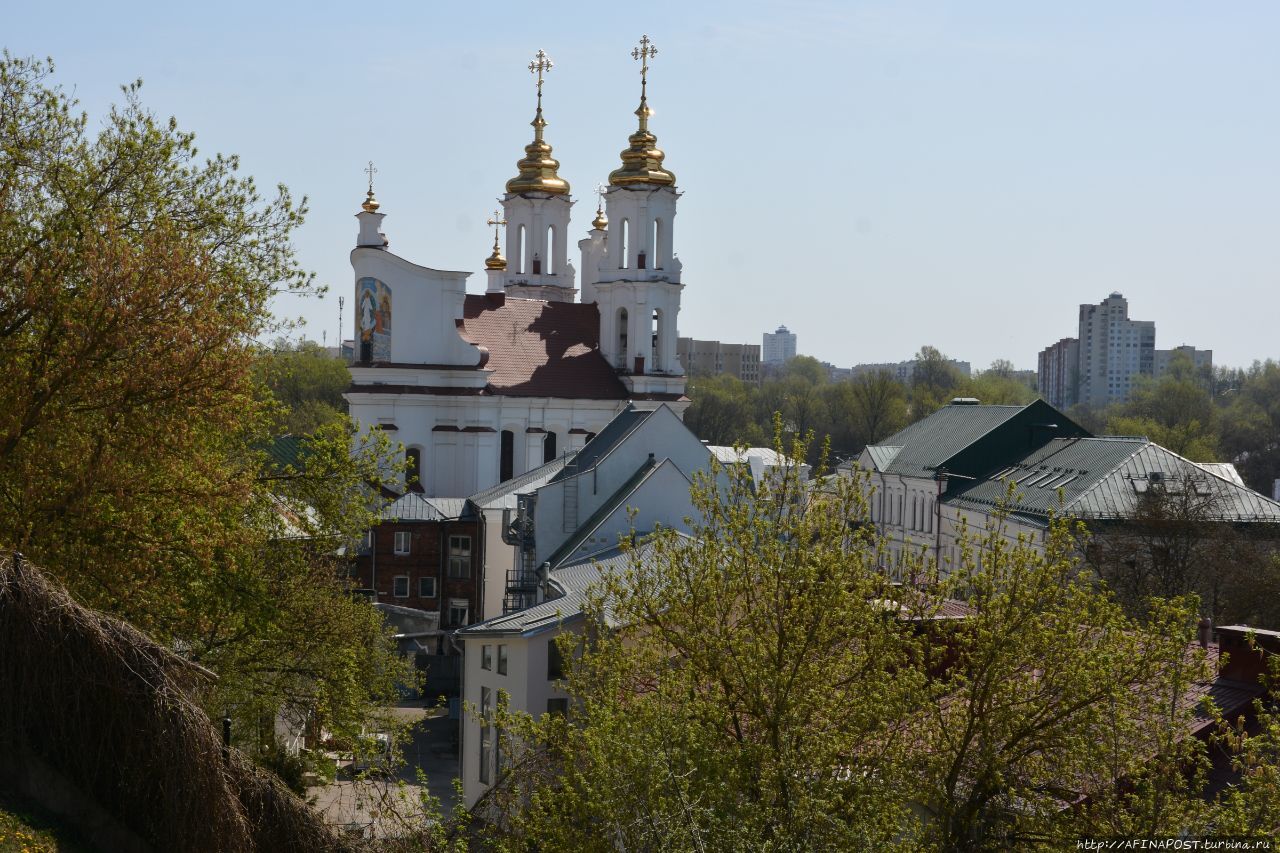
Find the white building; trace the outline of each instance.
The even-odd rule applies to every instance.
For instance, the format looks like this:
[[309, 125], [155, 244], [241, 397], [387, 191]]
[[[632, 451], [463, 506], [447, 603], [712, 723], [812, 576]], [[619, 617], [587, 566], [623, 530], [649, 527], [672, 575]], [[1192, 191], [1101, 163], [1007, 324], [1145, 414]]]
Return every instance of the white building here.
[[[599, 561], [622, 561], [617, 549], [621, 537], [649, 532], [659, 527], [688, 531], [687, 520], [696, 515], [689, 491], [697, 471], [710, 472], [712, 454], [666, 405], [653, 410], [626, 409], [545, 483], [517, 496], [518, 514], [509, 523], [511, 577], [508, 594], [528, 597], [523, 608], [466, 628], [457, 635], [464, 644], [462, 695], [475, 709], [493, 711], [501, 697], [510, 708], [538, 714], [563, 710], [566, 696], [556, 685], [561, 673], [553, 642], [563, 630], [579, 630], [584, 592], [600, 575]], [[499, 775], [498, 734], [471, 715], [463, 715], [461, 740], [461, 775], [467, 806], [472, 805]]]
[[1280, 504], [1245, 487], [1230, 466], [1193, 463], [1141, 437], [1093, 436], [1042, 400], [1024, 406], [987, 406], [957, 401], [864, 451], [857, 464], [869, 476], [871, 519], [887, 541], [887, 560], [894, 569], [906, 550], [937, 560], [944, 571], [957, 562], [962, 535], [979, 538], [1013, 483], [1019, 496], [1002, 525], [1001, 533], [1012, 541], [1023, 533], [1034, 543], [1043, 543], [1052, 511], [1086, 522], [1104, 523], [1133, 518], [1144, 495], [1161, 491], [1193, 489], [1213, 507], [1214, 519], [1232, 523], [1280, 523]]
[[540, 74], [533, 138], [502, 198], [508, 263], [496, 239], [486, 264], [487, 292], [467, 294], [467, 273], [423, 267], [391, 253], [372, 186], [358, 216], [359, 232], [351, 260], [355, 275], [356, 353], [348, 399], [352, 416], [364, 427], [385, 429], [404, 445], [409, 469], [427, 496], [465, 496], [512, 479], [583, 445], [630, 402], [646, 407], [666, 403], [680, 414], [687, 405], [684, 373], [675, 350], [681, 289], [681, 264], [674, 251], [674, 222], [679, 194], [648, 126], [650, 112], [642, 85], [638, 130], [631, 137], [587, 236], [578, 243], [582, 258], [581, 301], [568, 251], [572, 198], [544, 136], [542, 75], [551, 65], [541, 51], [533, 64]]
[[764, 332], [761, 354], [762, 364], [772, 366], [779, 366], [797, 355], [797, 337], [795, 333], [789, 331], [786, 326], [780, 326], [772, 333]]
[[1165, 350], [1157, 349], [1154, 355], [1154, 377], [1158, 379], [1167, 373], [1175, 356], [1180, 353], [1186, 355], [1190, 360], [1198, 376], [1211, 377], [1213, 364], [1213, 350], [1198, 349], [1193, 346], [1184, 344], [1172, 349]]
[[1119, 292], [1114, 292], [1098, 305], [1084, 304], [1079, 306], [1078, 347], [1078, 403], [1099, 407], [1127, 399], [1139, 376], [1151, 376], [1154, 370], [1155, 326], [1153, 321], [1129, 320], [1127, 300]]

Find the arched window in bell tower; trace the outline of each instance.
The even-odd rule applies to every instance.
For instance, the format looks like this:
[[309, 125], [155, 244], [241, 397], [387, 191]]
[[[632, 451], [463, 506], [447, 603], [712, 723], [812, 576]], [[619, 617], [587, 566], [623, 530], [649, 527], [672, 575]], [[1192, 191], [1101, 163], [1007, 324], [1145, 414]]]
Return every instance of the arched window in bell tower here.
[[543, 272], [549, 275], [556, 274], [555, 263], [556, 254], [555, 247], [555, 238], [556, 240], [555, 228], [552, 224], [547, 227], [545, 250], [546, 259], [543, 268]]
[[655, 308], [652, 313], [651, 330], [651, 351], [652, 365], [649, 372], [659, 372], [663, 370], [663, 354], [661, 350], [661, 345], [663, 326], [661, 309]]
[[655, 218], [653, 223], [652, 244], [652, 261], [651, 266], [654, 270], [663, 268], [665, 255], [666, 245], [665, 224], [661, 218]]
[[516, 234], [516, 239], [512, 261], [515, 268], [514, 272], [518, 274], [525, 274], [525, 226], [522, 224], [517, 227]]
[[618, 362], [617, 367], [626, 369], [628, 362], [628, 313], [626, 308], [619, 308], [617, 314], [618, 354]]
[[626, 269], [629, 265], [629, 253], [630, 247], [629, 221], [624, 218], [621, 222], [619, 234], [619, 242], [620, 252], [619, 269]]

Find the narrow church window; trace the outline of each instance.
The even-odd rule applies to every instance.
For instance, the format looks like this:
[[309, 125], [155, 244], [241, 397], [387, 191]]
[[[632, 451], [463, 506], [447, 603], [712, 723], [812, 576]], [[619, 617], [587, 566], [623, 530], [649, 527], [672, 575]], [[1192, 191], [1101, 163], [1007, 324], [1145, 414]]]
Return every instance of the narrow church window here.
[[651, 344], [652, 352], [653, 370], [657, 371], [662, 369], [663, 360], [660, 346], [662, 327], [662, 313], [661, 309], [654, 309], [652, 316], [652, 325]]
[[546, 236], [545, 254], [546, 252], [545, 273], [550, 275], [556, 273], [555, 264], [556, 251], [555, 250], [555, 230], [554, 226], [548, 226]]
[[421, 479], [421, 449], [412, 446], [405, 451], [406, 461], [406, 469], [405, 474], [406, 480], [406, 484], [410, 490], [419, 492], [423, 490]]
[[537, 275], [541, 274], [542, 271], [541, 266], [542, 266], [539, 253], [535, 252], [532, 259], [532, 274]]
[[621, 223], [619, 234], [620, 234], [620, 256], [619, 268], [624, 269], [628, 267], [629, 255], [629, 224], [628, 220], [624, 218]]
[[628, 354], [627, 350], [628, 338], [627, 330], [628, 322], [628, 311], [624, 308], [620, 308], [617, 315], [619, 367], [625, 369], [627, 366]]
[[556, 433], [548, 431], [545, 435], [543, 443], [543, 462], [546, 463], [553, 461], [556, 457]]
[[513, 478], [514, 474], [514, 436], [511, 430], [502, 430], [500, 438], [500, 482], [504, 482]]
[[665, 239], [663, 223], [661, 219], [655, 218], [653, 223], [652, 246], [652, 253], [653, 261], [652, 265], [654, 269], [661, 269], [663, 265], [665, 247], [663, 244]]
[[525, 227], [522, 223], [516, 230], [516, 239], [512, 261], [515, 267], [514, 273], [523, 274], [525, 270], [524, 255], [525, 257]]

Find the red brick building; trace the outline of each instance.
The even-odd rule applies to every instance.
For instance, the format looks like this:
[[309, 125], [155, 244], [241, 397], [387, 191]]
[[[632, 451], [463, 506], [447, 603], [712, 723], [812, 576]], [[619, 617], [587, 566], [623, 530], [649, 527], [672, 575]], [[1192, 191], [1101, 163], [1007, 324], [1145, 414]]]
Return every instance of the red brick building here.
[[[482, 517], [468, 511], [465, 499], [427, 498], [412, 491], [388, 506], [382, 513], [383, 521], [369, 532], [357, 558], [357, 585], [376, 603], [405, 607], [438, 615], [439, 633], [428, 653], [449, 654], [456, 652], [445, 639], [453, 631], [481, 620], [484, 534]], [[432, 645], [421, 641], [420, 646]]]

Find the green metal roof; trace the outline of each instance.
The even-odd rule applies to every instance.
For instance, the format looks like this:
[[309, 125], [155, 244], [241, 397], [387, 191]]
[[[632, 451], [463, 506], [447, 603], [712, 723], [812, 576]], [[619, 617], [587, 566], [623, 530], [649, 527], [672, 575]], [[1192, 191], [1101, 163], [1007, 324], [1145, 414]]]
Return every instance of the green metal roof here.
[[1080, 519], [1115, 520], [1134, 517], [1143, 497], [1158, 490], [1181, 495], [1189, 488], [1195, 496], [1195, 510], [1207, 519], [1234, 522], [1280, 522], [1280, 504], [1141, 437], [1106, 436], [1055, 440], [945, 499], [949, 505], [986, 512], [1004, 500], [1009, 482], [1016, 483], [1017, 502], [1009, 508], [1012, 515], [1039, 524], [1046, 523], [1049, 513], [1061, 509], [1063, 514]]
[[[876, 445], [867, 447], [868, 452], [876, 462], [878, 470], [888, 473], [922, 476], [929, 474], [953, 456], [995, 428], [1006, 422], [1023, 410], [1023, 406], [987, 405], [960, 405], [952, 404], [943, 407], [929, 416], [907, 427]], [[886, 463], [881, 468], [880, 459]]]

